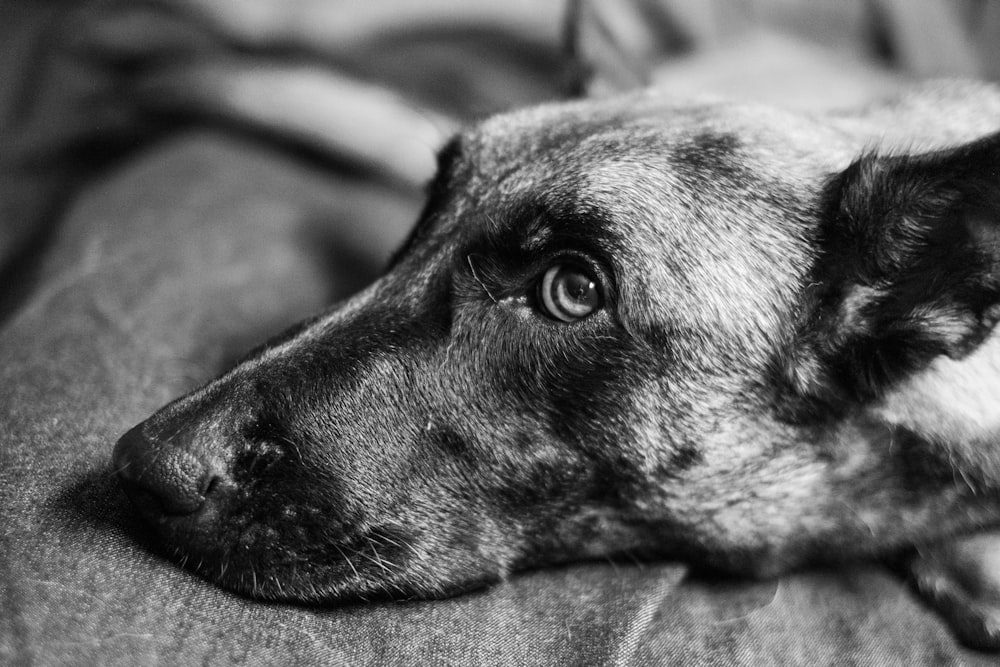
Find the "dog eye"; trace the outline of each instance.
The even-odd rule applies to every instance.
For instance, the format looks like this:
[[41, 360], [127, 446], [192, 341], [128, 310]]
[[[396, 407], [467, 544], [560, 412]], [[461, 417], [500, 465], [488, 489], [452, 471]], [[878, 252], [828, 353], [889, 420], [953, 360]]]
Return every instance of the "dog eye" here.
[[602, 300], [596, 280], [591, 274], [574, 265], [560, 264], [551, 267], [546, 271], [539, 285], [539, 301], [545, 314], [560, 321], [568, 323], [580, 320], [588, 316], [600, 308]]

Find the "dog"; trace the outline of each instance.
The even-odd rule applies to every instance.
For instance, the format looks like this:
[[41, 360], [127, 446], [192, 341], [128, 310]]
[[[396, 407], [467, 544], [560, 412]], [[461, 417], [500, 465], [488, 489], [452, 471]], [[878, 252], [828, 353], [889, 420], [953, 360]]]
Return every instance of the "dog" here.
[[896, 556], [913, 551], [917, 587], [940, 605], [963, 640], [978, 646], [1000, 647], [999, 572], [988, 564], [997, 539], [983, 531], [1000, 524], [1000, 332], [1000, 239], [995, 222], [1000, 211], [1000, 89], [968, 82], [922, 86], [880, 105], [822, 115], [716, 101], [679, 102], [655, 91], [536, 107], [494, 117], [457, 134], [439, 153], [438, 169], [417, 225], [382, 277], [355, 296], [262, 345], [224, 375], [165, 407], [120, 438], [112, 463], [129, 498], [176, 559], [220, 586], [261, 599], [307, 602], [446, 597], [491, 584], [519, 569], [625, 553], [682, 560], [739, 576], [769, 577], [810, 564]]

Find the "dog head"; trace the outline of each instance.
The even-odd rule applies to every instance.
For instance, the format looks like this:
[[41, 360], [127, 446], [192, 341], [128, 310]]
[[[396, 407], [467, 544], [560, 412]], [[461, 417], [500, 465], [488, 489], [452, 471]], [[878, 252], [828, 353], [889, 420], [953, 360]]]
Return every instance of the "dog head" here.
[[[447, 595], [486, 583], [524, 566], [629, 552], [687, 558], [737, 572], [771, 573], [815, 559], [863, 557], [1000, 519], [1000, 461], [983, 446], [994, 430], [980, 411], [967, 420], [923, 381], [930, 375], [965, 386], [993, 377], [968, 370], [1000, 363], [991, 334], [1000, 295], [997, 233], [1000, 139], [990, 135], [1000, 96], [990, 89], [959, 87], [916, 94], [894, 106], [819, 118], [724, 104], [671, 105], [653, 93], [538, 108], [495, 118], [458, 135], [442, 152], [425, 211], [386, 273], [363, 292], [264, 345], [223, 377], [165, 407], [119, 440], [114, 459], [126, 491], [176, 556], [221, 585], [262, 597], [307, 600]], [[874, 139], [897, 133], [931, 149], [912, 153], [873, 149]]]

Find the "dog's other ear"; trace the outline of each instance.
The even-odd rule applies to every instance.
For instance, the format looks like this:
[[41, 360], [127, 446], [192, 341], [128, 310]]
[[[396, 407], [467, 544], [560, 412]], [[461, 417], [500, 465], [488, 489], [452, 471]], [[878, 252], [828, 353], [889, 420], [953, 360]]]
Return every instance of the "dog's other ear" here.
[[818, 244], [819, 252], [807, 295], [801, 327], [783, 369], [795, 394], [809, 400], [858, 402], [876, 398], [894, 383], [925, 367], [937, 355], [961, 358], [986, 339], [1000, 315], [1000, 133], [952, 149], [916, 155], [864, 155], [827, 185]]
[[569, 93], [576, 96], [600, 97], [641, 87], [650, 83], [653, 68], [666, 56], [688, 51], [692, 42], [663, 0], [569, 0], [564, 33], [567, 52], [574, 64]]

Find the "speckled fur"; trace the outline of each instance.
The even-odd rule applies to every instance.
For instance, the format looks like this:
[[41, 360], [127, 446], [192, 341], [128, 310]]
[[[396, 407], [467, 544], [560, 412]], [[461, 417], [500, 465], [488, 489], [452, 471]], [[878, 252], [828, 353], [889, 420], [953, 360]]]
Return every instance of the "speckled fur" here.
[[[872, 274], [867, 253], [837, 235], [879, 231], [878, 205], [847, 206], [839, 198], [885, 198], [853, 166], [910, 182], [909, 156], [978, 140], [1000, 129], [1000, 90], [947, 82], [868, 109], [814, 116], [718, 102], [677, 103], [651, 91], [608, 101], [559, 104], [502, 115], [460, 133], [441, 154], [439, 172], [414, 233], [384, 276], [360, 294], [264, 346], [219, 380], [163, 409], [141, 427], [152, 448], [182, 447], [214, 461], [225, 483], [199, 516], [154, 518], [166, 544], [192, 567], [224, 586], [265, 598], [313, 601], [447, 595], [495, 581], [517, 568], [625, 552], [676, 557], [743, 574], [769, 575], [810, 562], [876, 556], [998, 523], [1000, 480], [995, 446], [1000, 410], [993, 323], [983, 306], [994, 294], [992, 231], [974, 256], [983, 260], [974, 298], [919, 281], [906, 259]], [[576, 324], [558, 324], [539, 314], [533, 288], [544, 269], [570, 254], [600, 277], [607, 291], [604, 309]], [[960, 224], [971, 210], [986, 228], [996, 225], [996, 170], [968, 188], [947, 182], [949, 204], [922, 221], [922, 190], [900, 221], [900, 234], [915, 234], [910, 255], [920, 258], [930, 243], [919, 234], [937, 224]], [[882, 348], [886, 329], [923, 341], [900, 360]], [[840, 369], [882, 363], [861, 388]], [[985, 139], [983, 160], [1000, 169], [1000, 140]], [[943, 153], [923, 160], [929, 170], [958, 158]], [[892, 322], [873, 314], [872, 304], [887, 304]], [[966, 401], [959, 393], [973, 382], [983, 389]]]

